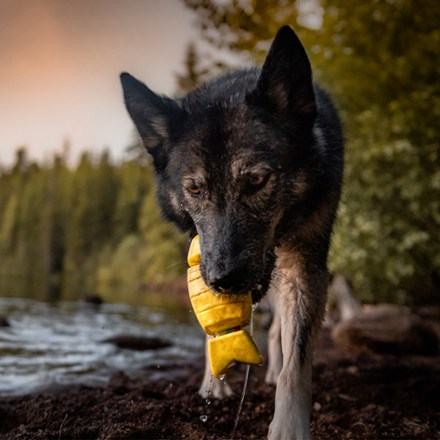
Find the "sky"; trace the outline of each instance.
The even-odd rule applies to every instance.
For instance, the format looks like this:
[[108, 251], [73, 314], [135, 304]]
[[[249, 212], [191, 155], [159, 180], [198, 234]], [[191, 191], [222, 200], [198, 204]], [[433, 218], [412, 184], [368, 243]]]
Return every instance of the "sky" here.
[[185, 8], [182, 2], [175, 0], [0, 0], [0, 164], [9, 165], [13, 162], [17, 147], [26, 146], [30, 157], [39, 160], [50, 160], [54, 151], [60, 151], [66, 139], [70, 140], [70, 159], [74, 160], [85, 149], [98, 152], [107, 147], [115, 159], [120, 159], [133, 136], [133, 127], [123, 104], [118, 73], [127, 71], [140, 79], [158, 93], [173, 94], [176, 88], [175, 74], [182, 71], [187, 44], [198, 37], [194, 14]]

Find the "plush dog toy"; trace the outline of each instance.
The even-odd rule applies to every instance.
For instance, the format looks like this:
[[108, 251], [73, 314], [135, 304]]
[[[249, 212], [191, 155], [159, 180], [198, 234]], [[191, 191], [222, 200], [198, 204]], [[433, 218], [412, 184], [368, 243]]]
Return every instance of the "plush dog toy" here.
[[263, 359], [251, 335], [242, 328], [249, 324], [252, 312], [252, 304], [251, 293], [238, 295], [234, 295], [225, 293], [217, 294], [210, 290], [204, 282], [200, 270], [200, 250], [199, 237], [195, 236], [191, 244], [188, 255], [188, 289], [192, 305], [199, 322], [205, 332], [214, 337], [209, 340], [209, 355], [211, 368], [213, 376], [218, 378], [225, 374], [225, 370], [237, 362], [248, 364], [259, 365], [263, 364]]

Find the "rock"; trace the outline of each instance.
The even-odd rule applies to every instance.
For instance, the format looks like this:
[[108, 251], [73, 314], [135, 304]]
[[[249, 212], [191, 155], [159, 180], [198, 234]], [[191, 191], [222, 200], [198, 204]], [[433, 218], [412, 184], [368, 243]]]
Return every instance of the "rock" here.
[[405, 355], [437, 355], [440, 341], [432, 327], [424, 323], [420, 317], [414, 314], [406, 307], [383, 304], [377, 306], [369, 306], [364, 308], [364, 313], [346, 321], [341, 322], [334, 327], [331, 334], [335, 344], [339, 349], [353, 353], [370, 352], [382, 354]]
[[122, 334], [115, 336], [111, 337], [104, 340], [101, 342], [107, 343], [111, 343], [115, 345], [119, 348], [139, 351], [150, 350], [154, 350], [168, 347], [172, 345], [171, 342], [155, 337], [138, 336], [126, 334]]
[[10, 323], [7, 317], [2, 315], [0, 315], [0, 328], [3, 327], [10, 327]]
[[100, 306], [104, 302], [101, 296], [98, 294], [90, 293], [92, 294], [88, 294], [83, 297], [83, 301], [84, 303], [96, 306]]
[[419, 307], [415, 310], [416, 314], [422, 318], [423, 322], [428, 323], [432, 328], [440, 341], [440, 306], [436, 305], [427, 306]]

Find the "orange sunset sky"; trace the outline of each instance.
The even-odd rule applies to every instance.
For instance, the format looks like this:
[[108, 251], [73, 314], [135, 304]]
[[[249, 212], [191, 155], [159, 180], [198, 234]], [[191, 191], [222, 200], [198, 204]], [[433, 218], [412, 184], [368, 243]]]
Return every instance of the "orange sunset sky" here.
[[13, 160], [17, 146], [27, 145], [31, 159], [48, 160], [54, 151], [59, 150], [67, 137], [71, 142], [71, 159], [75, 159], [81, 150], [88, 149], [99, 151], [108, 146], [114, 158], [120, 158], [132, 135], [132, 126], [123, 106], [119, 82], [119, 72], [128, 71], [142, 80], [159, 93], [172, 94], [175, 90], [175, 73], [183, 71], [183, 61], [187, 44], [198, 36], [192, 13], [178, 0], [0, 0], [0, 163], [9, 165]]

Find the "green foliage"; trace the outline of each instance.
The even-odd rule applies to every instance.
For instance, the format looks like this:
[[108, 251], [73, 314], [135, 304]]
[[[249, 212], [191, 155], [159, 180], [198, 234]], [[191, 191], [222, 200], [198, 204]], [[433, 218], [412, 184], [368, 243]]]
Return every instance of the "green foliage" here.
[[215, 46], [240, 52], [261, 62], [273, 36], [281, 25], [290, 23], [299, 34], [311, 58], [316, 79], [331, 91], [343, 117], [346, 139], [346, 170], [344, 194], [330, 260], [332, 268], [349, 276], [364, 300], [415, 303], [438, 300], [440, 291], [440, 150], [439, 142], [440, 88], [438, 59], [440, 54], [440, 3], [435, 0], [416, 2], [412, 0], [367, 1], [319, 0], [310, 1], [258, 0], [236, 0], [221, 3], [214, 0], [183, 0], [197, 12], [202, 35]]
[[3, 168], [0, 177], [0, 294], [30, 296], [47, 299], [75, 299], [92, 292], [97, 292], [110, 299], [122, 301], [145, 285], [159, 285], [171, 283], [185, 272], [185, 264], [181, 264], [185, 243], [180, 235], [169, 225], [165, 225], [161, 219], [154, 198], [153, 172], [147, 161], [129, 161], [114, 165], [105, 151], [99, 158], [84, 152], [76, 168], [68, 167], [63, 159], [55, 156], [52, 163], [39, 165], [28, 162], [26, 152], [23, 148], [18, 153], [16, 162], [10, 170]]
[[164, 281], [164, 273], [178, 275], [186, 268], [185, 256], [186, 252], [186, 243], [185, 239], [177, 234], [175, 226], [168, 223], [163, 222], [159, 212], [156, 207], [156, 199], [152, 191], [144, 199], [139, 224], [141, 235], [145, 243], [144, 250], [144, 257], [148, 263], [146, 269], [144, 276], [144, 282], [160, 283]]
[[121, 297], [125, 288], [130, 293], [138, 291], [140, 286], [149, 287], [152, 291], [157, 287], [168, 283], [181, 277], [186, 269], [186, 265], [184, 256], [186, 247], [186, 240], [177, 232], [176, 228], [162, 220], [158, 209], [154, 192], [150, 189], [140, 201], [137, 232], [126, 233], [123, 237], [111, 251], [109, 247], [103, 252], [98, 271], [98, 291], [105, 292], [110, 298]]

